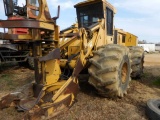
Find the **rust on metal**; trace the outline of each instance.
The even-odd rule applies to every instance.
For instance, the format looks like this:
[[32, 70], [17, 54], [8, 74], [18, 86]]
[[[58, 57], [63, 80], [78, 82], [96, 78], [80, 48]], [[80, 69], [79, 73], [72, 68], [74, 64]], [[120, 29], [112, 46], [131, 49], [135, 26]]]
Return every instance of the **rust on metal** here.
[[[75, 97], [79, 91], [79, 85], [76, 83], [72, 81], [67, 87], [64, 93], [66, 94], [73, 93]], [[76, 78], [75, 77], [75, 79], [76, 79]], [[77, 79], [77, 81], [78, 81], [78, 80]]]
[[[59, 102], [53, 103], [54, 104], [49, 104], [47, 107], [47, 105], [43, 107], [38, 107], [36, 106], [29, 111], [27, 111], [29, 112], [25, 115], [24, 120], [33, 120], [37, 119], [38, 120], [43, 117], [45, 118], [43, 119], [48, 119], [54, 117], [62, 112], [66, 110], [70, 107], [71, 107], [70, 105], [72, 100], [72, 96], [71, 93], [74, 93], [75, 96], [75, 98], [79, 90], [79, 88], [78, 84], [77, 84], [72, 81], [67, 87], [64, 92], [64, 94], [70, 94], [69, 96]], [[46, 112], [49, 108], [53, 107], [54, 109], [53, 114], [52, 114], [48, 116], [46, 116]], [[73, 103], [75, 102], [74, 100]]]
[[55, 59], [60, 59], [60, 50], [61, 49], [57, 48], [55, 49], [51, 52], [45, 56], [44, 56], [40, 58], [39, 59], [40, 63], [41, 62], [47, 61]]
[[0, 20], [0, 28], [37, 28], [41, 29], [54, 30], [54, 23], [50, 23], [41, 21], [33, 20]]
[[24, 34], [22, 35], [18, 34], [14, 34], [2, 33], [0, 31], [0, 39], [7, 40], [32, 40], [32, 36], [28, 34]]
[[[69, 33], [59, 34], [59, 25], [56, 25], [56, 20], [59, 16], [59, 7], [57, 17], [51, 18], [47, 4], [45, 0], [38, 0], [39, 4], [39, 7], [33, 6], [29, 4], [28, 0], [27, 1], [27, 15], [22, 17], [25, 19], [18, 20], [20, 19], [4, 20], [0, 20], [0, 28], [8, 28], [10, 32], [6, 33], [0, 33], [0, 39], [7, 40], [13, 40], [15, 43], [19, 41], [28, 41], [31, 46], [32, 57], [34, 57], [35, 75], [35, 83], [29, 84], [31, 85], [16, 94], [10, 94], [4, 97], [0, 101], [0, 109], [3, 109], [9, 107], [13, 104], [15, 105], [18, 111], [27, 111], [24, 120], [38, 120], [44, 117], [47, 119], [52, 117], [63, 111], [70, 106], [75, 102], [75, 98], [79, 90], [78, 80], [77, 77], [80, 72], [83, 68], [80, 58], [77, 63], [77, 67], [75, 68], [74, 73], [69, 79], [65, 81], [60, 79], [60, 75], [61, 73], [59, 64], [56, 60], [56, 66], [55, 64], [56, 69], [54, 70], [47, 71], [47, 64], [49, 67], [48, 61], [56, 59], [60, 59], [61, 55], [60, 50], [64, 49], [77, 40], [80, 40], [80, 33]], [[17, 33], [13, 34], [13, 30], [19, 29], [20, 28], [28, 30], [23, 34], [19, 34]], [[67, 42], [60, 45], [59, 40], [60, 38], [64, 38], [67, 37]], [[47, 43], [54, 46], [52, 47], [43, 47], [43, 43], [47, 45]], [[53, 72], [53, 76], [46, 76], [47, 72]], [[50, 89], [50, 87], [55, 87], [55, 89]], [[49, 81], [47, 79], [51, 81], [47, 84], [45, 84]], [[37, 16], [36, 11], [39, 11]], [[60, 72], [55, 73], [56, 70]], [[27, 19], [31, 17], [33, 19]], [[46, 53], [50, 53], [47, 56]], [[63, 84], [60, 82], [64, 82]]]
[[52, 20], [50, 13], [48, 11], [44, 11], [44, 14], [47, 20]]
[[[36, 106], [31, 110], [27, 112], [23, 119], [26, 120], [39, 120], [43, 118], [44, 119], [49, 119], [54, 117], [60, 114], [60, 113], [65, 111], [69, 109], [68, 106], [70, 103], [71, 99], [71, 95], [67, 97], [64, 99], [64, 100], [55, 104], [53, 104], [45, 108], [40, 107]], [[54, 108], [53, 113], [51, 115], [47, 115], [47, 110], [50, 108], [54, 107], [52, 108]]]
[[69, 33], [65, 34], [60, 34], [60, 38], [65, 37], [71, 37], [75, 36], [80, 37], [79, 33]]
[[77, 61], [76, 66], [74, 70], [73, 75], [75, 77], [77, 77], [81, 71], [82, 71], [84, 67], [80, 59], [80, 57]]
[[39, 8], [30, 4], [28, 5], [27, 6], [27, 7], [33, 10], [39, 11], [38, 10]]
[[19, 97], [20, 93], [19, 92], [15, 93], [9, 94], [1, 98], [0, 103], [0, 109], [2, 109], [10, 107], [12, 103], [15, 103], [21, 99]]

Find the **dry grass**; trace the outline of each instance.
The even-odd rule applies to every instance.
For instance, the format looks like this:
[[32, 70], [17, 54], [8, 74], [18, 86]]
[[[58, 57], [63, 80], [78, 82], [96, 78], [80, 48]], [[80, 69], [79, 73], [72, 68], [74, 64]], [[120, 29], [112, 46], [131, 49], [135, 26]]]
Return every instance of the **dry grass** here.
[[[52, 120], [148, 120], [147, 116], [145, 114], [145, 110], [147, 99], [160, 98], [160, 88], [159, 84], [153, 84], [157, 81], [159, 81], [160, 73], [160, 66], [146, 66], [145, 69], [143, 77], [140, 79], [131, 81], [127, 96], [121, 99], [119, 98], [113, 100], [111, 99], [103, 98], [97, 95], [93, 92], [93, 88], [88, 86], [87, 87], [82, 85], [82, 88], [80, 92], [77, 97], [77, 101], [68, 111], [63, 113], [55, 118], [51, 119]], [[34, 72], [28, 69], [24, 68], [14, 67], [14, 68], [1, 71], [0, 78], [0, 97], [1, 97], [5, 94], [18, 89], [22, 86], [31, 81], [34, 80]], [[24, 114], [25, 113], [19, 113], [14, 110], [14, 108], [10, 108], [6, 109], [2, 110], [4, 111], [0, 111], [0, 120], [14, 120], [21, 119]]]
[[[5, 95], [11, 92], [17, 91], [19, 89], [24, 85], [27, 83], [28, 83], [34, 80], [34, 72], [28, 69], [16, 66], [12, 66], [12, 68], [1, 66], [1, 69], [4, 69], [3, 70], [3, 71], [1, 70], [0, 73], [0, 98]], [[17, 113], [19, 112], [15, 111], [15, 108], [7, 108], [9, 109], [5, 109], [1, 111], [0, 112], [0, 120], [20, 120], [24, 114], [25, 113]]]

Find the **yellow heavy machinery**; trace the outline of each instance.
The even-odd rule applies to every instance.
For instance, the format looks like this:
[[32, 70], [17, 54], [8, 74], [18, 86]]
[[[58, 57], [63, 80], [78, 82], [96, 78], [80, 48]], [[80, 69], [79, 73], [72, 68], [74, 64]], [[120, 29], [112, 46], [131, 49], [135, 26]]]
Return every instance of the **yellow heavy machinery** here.
[[133, 72], [131, 73], [131, 77], [134, 78], [140, 78], [143, 72], [144, 55], [144, 51], [142, 47], [138, 47], [138, 37], [134, 35], [131, 33], [127, 32], [122, 29], [120, 29], [116, 28], [114, 31], [114, 44], [119, 44], [125, 46], [126, 46], [130, 49], [131, 57], [131, 67]]
[[123, 45], [128, 47], [133, 46], [138, 46], [138, 37], [134, 35], [131, 33], [127, 32], [122, 29], [120, 29], [116, 28], [114, 31], [114, 44], [118, 44]]
[[[39, 6], [35, 6], [37, 4], [32, 4], [30, 0], [26, 0], [26, 5], [23, 7], [16, 6], [15, 0], [4, 0], [5, 9], [7, 17], [14, 16], [23, 16], [24, 20], [0, 20], [0, 28], [7, 28], [11, 29], [16, 28], [25, 28], [28, 30], [28, 34], [23, 34], [1, 33], [0, 35], [1, 39], [8, 39], [15, 42], [28, 42], [32, 45], [30, 55], [34, 57], [35, 71], [35, 82], [24, 86], [20, 91], [6, 95], [0, 101], [0, 108], [3, 109], [15, 105], [18, 111], [26, 111], [27, 113], [24, 117], [24, 119], [48, 119], [53, 117], [73, 104], [79, 89], [78, 80], [78, 76], [85, 71], [90, 75], [88, 82], [96, 89], [98, 94], [105, 97], [122, 97], [127, 93], [127, 89], [129, 86], [130, 76], [132, 71], [131, 68], [131, 54], [129, 48], [122, 45], [114, 44], [114, 29], [113, 25], [114, 15], [116, 12], [115, 8], [105, 0], [88, 0], [75, 5], [77, 12], [78, 23], [60, 32], [59, 27], [56, 23], [56, 20], [59, 16], [59, 8], [57, 17], [51, 17], [49, 11], [46, 0], [37, 0]], [[135, 56], [138, 61], [140, 56]], [[140, 65], [139, 61], [136, 65]], [[133, 53], [136, 54], [137, 50]]]

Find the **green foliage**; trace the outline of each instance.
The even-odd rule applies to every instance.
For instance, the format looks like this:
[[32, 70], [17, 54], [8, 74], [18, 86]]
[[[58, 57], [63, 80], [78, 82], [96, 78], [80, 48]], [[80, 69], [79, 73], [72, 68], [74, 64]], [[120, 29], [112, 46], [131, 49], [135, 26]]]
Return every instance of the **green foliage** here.
[[150, 73], [146, 73], [148, 72], [144, 73], [143, 72], [142, 77], [146, 78], [150, 76]]
[[156, 79], [153, 83], [153, 85], [160, 86], [160, 77], [156, 78]]

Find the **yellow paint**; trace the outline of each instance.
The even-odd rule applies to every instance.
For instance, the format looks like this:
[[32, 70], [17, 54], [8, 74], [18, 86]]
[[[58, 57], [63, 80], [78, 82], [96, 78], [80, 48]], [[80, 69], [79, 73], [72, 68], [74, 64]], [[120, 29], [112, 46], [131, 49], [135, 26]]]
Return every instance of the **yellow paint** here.
[[54, 24], [47, 23], [41, 22], [39, 23], [41, 24], [39, 24], [41, 28], [45, 28], [51, 30], [55, 30], [54, 25]]
[[57, 103], [61, 101], [70, 96], [72, 95], [70, 94], [65, 94], [67, 95], [62, 94], [53, 102], [56, 103]]
[[64, 91], [67, 87], [73, 80], [73, 78], [71, 76], [66, 82], [56, 93], [53, 97], [52, 100], [55, 101]]
[[126, 41], [125, 46], [137, 46], [138, 42], [137, 40], [137, 36], [134, 35], [128, 32], [126, 32]]
[[58, 60], [48, 60], [50, 61], [46, 61], [45, 65], [46, 79], [46, 85], [52, 84], [56, 83], [59, 79], [61, 72], [60, 66], [59, 65]]
[[47, 111], [48, 116], [53, 114], [54, 110], [54, 108], [52, 107], [50, 108], [48, 108]]
[[54, 92], [54, 91], [59, 89], [64, 85], [66, 81], [60, 81], [62, 82], [58, 82], [54, 84], [46, 89], [47, 92]]
[[[68, 64], [70, 68], [70, 69], [74, 69], [76, 65], [76, 60], [71, 60]], [[66, 65], [68, 61], [69, 60], [63, 59], [61, 59], [60, 62], [60, 66], [64, 68]]]
[[115, 29], [116, 32], [117, 30], [117, 44], [123, 45], [126, 46], [137, 46], [138, 42], [137, 40], [137, 36], [134, 35], [121, 29]]
[[24, 35], [18, 35], [18, 39], [21, 40], [28, 40], [32, 39], [32, 36], [30, 35], [26, 35], [22, 34]]
[[[74, 42], [68, 46], [68, 56], [70, 56], [78, 53], [79, 52], [80, 52], [81, 45], [81, 41], [79, 40], [75, 40], [75, 42]], [[76, 58], [75, 56], [74, 60]]]

